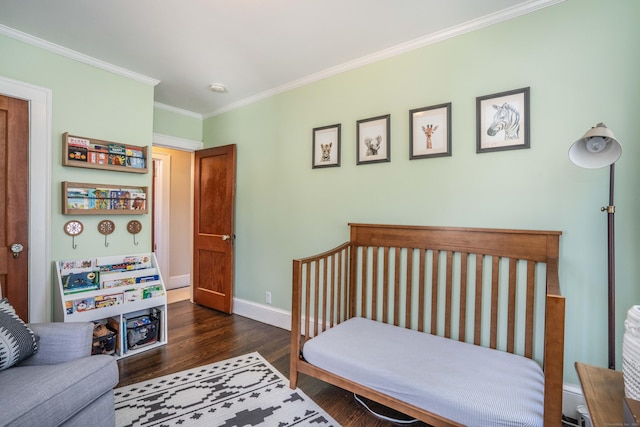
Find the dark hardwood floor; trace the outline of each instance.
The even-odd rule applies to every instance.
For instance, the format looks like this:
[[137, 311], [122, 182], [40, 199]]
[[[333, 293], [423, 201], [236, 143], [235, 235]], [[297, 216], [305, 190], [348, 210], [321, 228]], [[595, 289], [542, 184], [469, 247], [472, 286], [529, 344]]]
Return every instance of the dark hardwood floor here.
[[[168, 305], [168, 344], [118, 361], [120, 373], [119, 387], [157, 377], [257, 351], [277, 369], [288, 378], [289, 374], [289, 362], [290, 332], [237, 315], [228, 315], [193, 304], [188, 301], [181, 301]], [[391, 422], [378, 419], [369, 413], [353, 399], [353, 394], [305, 375], [300, 375], [298, 386], [312, 399], [332, 416], [343, 426], [387, 427], [396, 425]], [[425, 426], [425, 423], [413, 423], [412, 426]]]

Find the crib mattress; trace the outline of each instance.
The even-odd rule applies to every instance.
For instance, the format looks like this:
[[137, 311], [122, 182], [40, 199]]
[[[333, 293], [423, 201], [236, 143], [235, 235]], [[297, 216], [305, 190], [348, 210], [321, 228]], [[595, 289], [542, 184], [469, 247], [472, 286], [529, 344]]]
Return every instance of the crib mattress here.
[[318, 367], [355, 382], [465, 425], [482, 427], [509, 426], [543, 426], [544, 374], [537, 362], [521, 356], [423, 333], [367, 319], [356, 317], [337, 325], [305, 343], [303, 349], [303, 355], [306, 361]]

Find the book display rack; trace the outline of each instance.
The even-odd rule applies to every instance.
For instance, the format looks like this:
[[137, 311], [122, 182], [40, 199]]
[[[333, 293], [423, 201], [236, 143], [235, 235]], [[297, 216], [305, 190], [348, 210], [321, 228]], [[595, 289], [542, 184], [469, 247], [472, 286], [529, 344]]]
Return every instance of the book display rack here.
[[103, 214], [147, 214], [147, 187], [121, 186], [72, 182], [63, 181], [62, 184], [62, 214], [86, 214], [90, 215]]
[[113, 354], [119, 357], [126, 357], [167, 343], [166, 291], [154, 253], [56, 261], [59, 303], [56, 309], [56, 320], [68, 322], [93, 321], [96, 325], [94, 331], [100, 330], [99, 335], [94, 338], [94, 354]]
[[64, 133], [62, 136], [62, 165], [66, 166], [108, 170], [135, 173], [147, 173], [147, 146], [139, 146], [127, 144], [123, 144], [91, 138], [75, 136]]

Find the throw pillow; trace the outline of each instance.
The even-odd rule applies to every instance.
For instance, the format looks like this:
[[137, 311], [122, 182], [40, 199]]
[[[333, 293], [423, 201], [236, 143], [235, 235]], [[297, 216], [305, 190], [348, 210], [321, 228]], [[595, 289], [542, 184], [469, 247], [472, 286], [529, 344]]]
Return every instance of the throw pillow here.
[[37, 350], [37, 343], [36, 336], [16, 314], [14, 309], [10, 304], [6, 298], [0, 299], [0, 371], [12, 366], [33, 355]]

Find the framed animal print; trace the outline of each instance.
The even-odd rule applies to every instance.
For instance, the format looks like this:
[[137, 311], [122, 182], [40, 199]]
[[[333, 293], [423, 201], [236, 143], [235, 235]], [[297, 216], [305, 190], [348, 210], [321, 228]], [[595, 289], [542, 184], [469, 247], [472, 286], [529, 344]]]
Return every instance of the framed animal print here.
[[410, 126], [410, 160], [416, 159], [449, 156], [452, 156], [451, 141], [451, 103], [447, 103], [438, 105], [410, 110], [409, 114]]
[[363, 164], [383, 162], [390, 162], [390, 114], [357, 121], [357, 165]]
[[312, 168], [335, 167], [340, 167], [341, 124], [336, 124], [313, 129], [312, 158]]
[[530, 148], [530, 139], [529, 87], [480, 97], [476, 98], [477, 122], [477, 153], [518, 149]]

